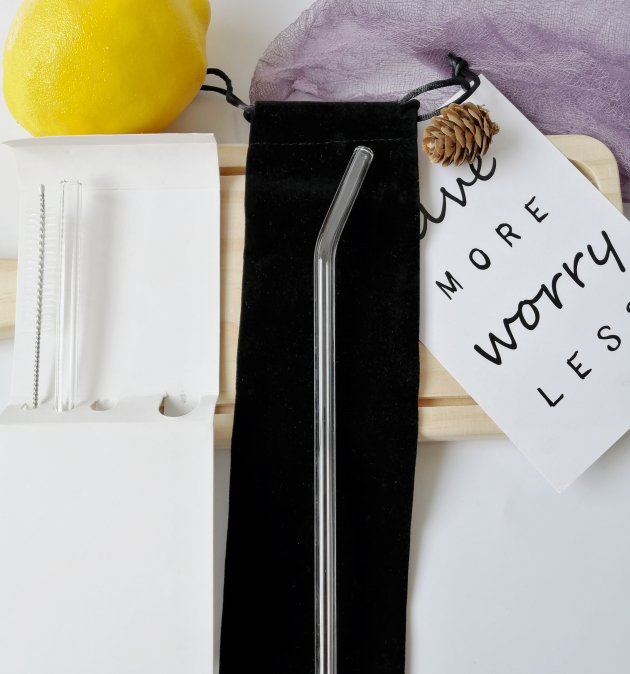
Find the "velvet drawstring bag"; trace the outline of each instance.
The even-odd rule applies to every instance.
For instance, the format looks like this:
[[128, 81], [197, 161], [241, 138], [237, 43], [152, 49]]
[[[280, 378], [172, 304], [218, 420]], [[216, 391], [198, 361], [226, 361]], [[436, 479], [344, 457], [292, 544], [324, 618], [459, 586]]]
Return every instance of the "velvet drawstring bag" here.
[[[313, 261], [317, 236], [355, 147], [368, 146], [375, 155], [338, 245], [336, 264], [337, 577], [338, 670], [340, 674], [404, 673], [409, 546], [418, 426], [419, 348], [419, 251], [420, 219], [417, 142], [418, 101], [375, 103], [263, 102], [248, 107], [235, 97], [223, 72], [210, 70], [226, 79], [228, 90], [206, 87], [226, 94], [228, 101], [242, 108], [251, 125], [246, 171], [244, 264], [231, 466], [228, 529], [220, 652], [220, 674], [311, 674], [315, 669], [314, 508], [314, 339]], [[445, 84], [468, 84], [459, 72]]]

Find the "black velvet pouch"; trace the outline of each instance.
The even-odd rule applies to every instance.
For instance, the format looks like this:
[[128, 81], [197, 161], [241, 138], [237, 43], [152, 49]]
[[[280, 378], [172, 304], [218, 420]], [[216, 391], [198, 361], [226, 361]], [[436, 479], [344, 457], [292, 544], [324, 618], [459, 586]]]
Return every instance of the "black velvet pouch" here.
[[314, 671], [314, 412], [313, 261], [317, 236], [351, 156], [358, 144], [373, 149], [374, 159], [339, 242], [336, 271], [338, 665], [340, 674], [404, 673], [409, 543], [418, 424], [419, 216], [417, 137], [417, 102], [365, 103], [265, 102], [253, 106], [246, 173], [244, 273], [238, 357], [220, 665], [221, 674], [309, 674]]

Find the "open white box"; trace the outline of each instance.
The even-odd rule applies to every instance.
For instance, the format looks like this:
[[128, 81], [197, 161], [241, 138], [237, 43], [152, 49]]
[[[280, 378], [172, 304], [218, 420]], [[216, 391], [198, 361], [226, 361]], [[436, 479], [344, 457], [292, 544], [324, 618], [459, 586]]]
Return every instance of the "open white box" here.
[[[212, 537], [213, 525], [213, 414], [219, 391], [220, 273], [219, 173], [216, 143], [212, 135], [146, 135], [43, 138], [12, 142], [20, 183], [21, 215], [15, 350], [11, 404], [0, 416], [0, 671], [4, 674], [139, 673], [193, 674], [211, 671], [213, 655]], [[54, 358], [54, 327], [45, 321], [42, 338], [39, 409], [22, 409], [32, 398], [34, 357], [33, 286], [28, 218], [41, 183], [45, 184], [49, 211], [58, 211], [60, 181], [75, 178], [83, 185], [79, 311], [79, 406], [68, 412], [53, 412]], [[166, 415], [158, 411], [164, 398]]]

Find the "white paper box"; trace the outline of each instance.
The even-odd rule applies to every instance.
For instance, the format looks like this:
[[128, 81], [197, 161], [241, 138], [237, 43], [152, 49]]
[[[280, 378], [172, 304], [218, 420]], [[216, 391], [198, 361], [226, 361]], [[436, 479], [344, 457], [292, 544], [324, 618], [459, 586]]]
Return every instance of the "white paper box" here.
[[[211, 672], [213, 656], [212, 536], [213, 526], [213, 416], [219, 389], [220, 273], [219, 171], [216, 145], [213, 135], [161, 135], [46, 138], [12, 142], [20, 181], [21, 215], [15, 350], [11, 405], [0, 415], [0, 670], [3, 674], [192, 673]], [[32, 214], [40, 183], [45, 184], [52, 237], [61, 179], [78, 179], [83, 187], [79, 313], [79, 407], [60, 414], [51, 409], [54, 380], [54, 327], [51, 323], [52, 271], [46, 280], [39, 409], [22, 409], [32, 398], [35, 332], [33, 319]], [[166, 396], [166, 412], [177, 416], [164, 416], [158, 409]]]

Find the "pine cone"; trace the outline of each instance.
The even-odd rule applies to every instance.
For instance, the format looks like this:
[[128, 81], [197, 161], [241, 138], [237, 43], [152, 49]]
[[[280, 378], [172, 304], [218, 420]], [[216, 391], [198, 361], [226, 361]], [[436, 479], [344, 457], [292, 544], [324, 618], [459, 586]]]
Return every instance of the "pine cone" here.
[[499, 132], [499, 126], [490, 119], [488, 110], [482, 105], [478, 106], [474, 103], [466, 102], [462, 105], [452, 103], [441, 111], [441, 117], [433, 117], [429, 125], [425, 129], [422, 141], [422, 147], [432, 163], [441, 163], [444, 167], [454, 163], [459, 166], [466, 161], [471, 163], [479, 156], [485, 155], [494, 135]]

